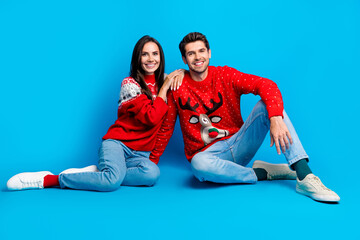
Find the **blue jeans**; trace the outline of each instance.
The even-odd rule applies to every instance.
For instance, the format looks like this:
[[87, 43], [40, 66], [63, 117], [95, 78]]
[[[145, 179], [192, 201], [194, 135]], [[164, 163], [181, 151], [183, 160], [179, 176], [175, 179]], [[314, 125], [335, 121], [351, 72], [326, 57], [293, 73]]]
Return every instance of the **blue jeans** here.
[[[219, 141], [214, 144], [202, 152], [197, 153], [191, 160], [191, 165], [194, 175], [201, 181], [209, 181], [219, 183], [255, 183], [257, 178], [253, 169], [246, 166], [252, 159], [261, 145], [270, 128], [270, 122], [265, 104], [260, 100], [256, 105], [243, 125], [238, 132], [228, 139]], [[287, 114], [283, 111], [284, 121], [291, 135], [293, 142], [290, 146], [284, 153], [286, 159], [290, 165], [300, 160], [308, 157]]]
[[86, 172], [67, 174], [60, 174], [59, 179], [60, 187], [85, 190], [106, 191], [113, 191], [117, 189], [122, 185], [133, 186], [151, 186], [155, 184], [160, 175], [160, 171], [157, 165], [149, 160], [150, 152], [138, 151], [133, 150], [124, 145], [121, 141], [109, 139], [103, 141], [99, 151], [99, 161], [98, 166], [99, 172]]

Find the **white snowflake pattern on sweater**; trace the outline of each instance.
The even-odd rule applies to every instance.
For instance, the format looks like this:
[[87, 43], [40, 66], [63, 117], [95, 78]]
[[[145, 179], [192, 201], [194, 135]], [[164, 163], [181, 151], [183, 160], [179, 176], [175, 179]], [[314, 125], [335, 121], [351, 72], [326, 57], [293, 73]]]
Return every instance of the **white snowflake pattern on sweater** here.
[[123, 80], [121, 87], [119, 103], [119, 107], [122, 103], [124, 103], [137, 97], [141, 94], [141, 88], [139, 84], [132, 78], [130, 77], [128, 77]]

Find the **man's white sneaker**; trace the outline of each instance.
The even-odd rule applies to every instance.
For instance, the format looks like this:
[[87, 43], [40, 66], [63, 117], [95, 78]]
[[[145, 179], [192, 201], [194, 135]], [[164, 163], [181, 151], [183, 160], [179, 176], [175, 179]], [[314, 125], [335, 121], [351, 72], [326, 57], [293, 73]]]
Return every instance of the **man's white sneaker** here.
[[92, 165], [82, 168], [73, 168], [67, 169], [61, 172], [59, 175], [62, 174], [79, 173], [84, 172], [99, 172], [99, 171], [96, 165]]
[[297, 179], [296, 172], [291, 170], [288, 165], [289, 164], [273, 164], [258, 160], [256, 160], [253, 165], [252, 168], [262, 168], [266, 170], [267, 172], [267, 179], [270, 180], [293, 180]]
[[40, 172], [30, 172], [20, 173], [10, 178], [7, 183], [7, 188], [10, 190], [16, 190], [35, 189], [43, 189], [44, 177], [47, 175], [53, 175], [51, 172], [47, 171], [42, 171]]
[[297, 178], [296, 191], [299, 193], [309, 197], [315, 200], [325, 202], [338, 202], [340, 201], [340, 197], [333, 191], [327, 188], [321, 181], [318, 177], [313, 174], [309, 174], [301, 181]]

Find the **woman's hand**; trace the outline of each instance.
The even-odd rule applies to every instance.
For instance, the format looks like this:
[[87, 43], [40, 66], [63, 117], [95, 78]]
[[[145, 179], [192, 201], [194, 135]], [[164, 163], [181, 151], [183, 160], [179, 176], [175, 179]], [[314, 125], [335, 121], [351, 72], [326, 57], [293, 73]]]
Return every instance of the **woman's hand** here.
[[173, 90], [178, 90], [181, 85], [182, 84], [185, 73], [185, 70], [183, 69], [178, 69], [180, 70], [176, 70], [172, 73], [176, 73], [175, 74], [173, 78], [173, 82], [172, 80], [170, 84], [170, 89]]
[[169, 91], [170, 86], [172, 90], [178, 88], [182, 83], [184, 75], [185, 70], [181, 69], [180, 70], [176, 70], [171, 73], [168, 75], [166, 77], [164, 81], [163, 85], [160, 90], [157, 96], [163, 98], [164, 102], [166, 100], [166, 96], [168, 89]]

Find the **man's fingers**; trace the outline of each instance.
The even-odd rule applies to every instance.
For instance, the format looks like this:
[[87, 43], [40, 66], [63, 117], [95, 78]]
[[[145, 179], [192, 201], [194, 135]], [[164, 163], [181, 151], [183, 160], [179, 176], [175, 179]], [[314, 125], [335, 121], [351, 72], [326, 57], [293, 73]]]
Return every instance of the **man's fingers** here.
[[287, 132], [286, 134], [289, 140], [290, 140], [290, 144], [293, 144], [293, 140], [291, 136], [290, 132]]
[[272, 135], [271, 136], [271, 146], [270, 144], [271, 148], [274, 144], [275, 143], [277, 153], [280, 154], [281, 154], [280, 144], [279, 143], [279, 139], [276, 137]]
[[271, 142], [270, 147], [272, 147], [275, 143], [276, 149], [278, 154], [281, 154], [282, 151], [283, 153], [288, 149], [290, 148], [290, 142], [292, 145], [292, 138], [288, 139], [288, 135], [281, 137], [274, 137], [272, 134], [270, 137]]
[[282, 152], [284, 153], [286, 150], [286, 145], [285, 140], [288, 141], [286, 139], [284, 140], [285, 139], [281, 137], [280, 139], [279, 137], [279, 140]]
[[285, 135], [283, 139], [285, 145], [283, 146], [286, 147], [285, 152], [288, 148], [289, 149], [290, 146], [289, 141], [287, 137], [287, 135]]
[[280, 155], [281, 153], [280, 145], [278, 139], [276, 139], [275, 142], [276, 149], [278, 154]]

